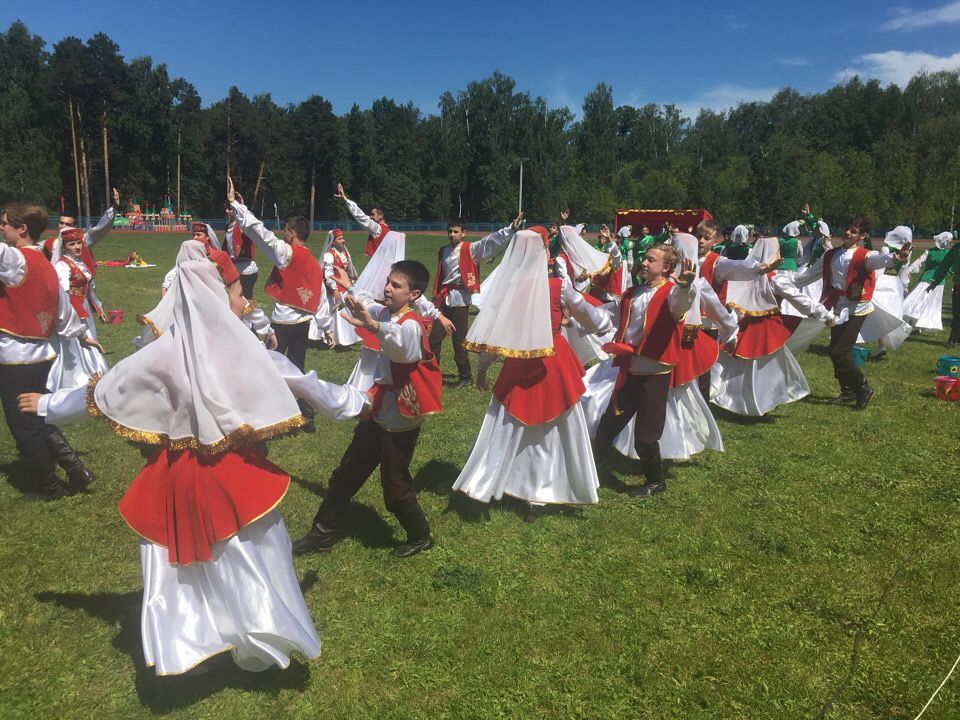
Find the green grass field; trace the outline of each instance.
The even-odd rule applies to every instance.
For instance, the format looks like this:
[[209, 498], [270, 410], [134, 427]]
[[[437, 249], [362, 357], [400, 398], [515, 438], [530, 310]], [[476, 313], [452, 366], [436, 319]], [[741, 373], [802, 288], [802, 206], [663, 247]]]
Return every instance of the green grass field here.
[[[368, 718], [606, 717], [641, 718], [914, 718], [960, 652], [960, 498], [957, 406], [933, 397], [934, 368], [946, 334], [915, 336], [886, 360], [866, 368], [878, 394], [863, 414], [823, 403], [837, 392], [822, 338], [801, 358], [813, 395], [758, 421], [719, 418], [727, 449], [672, 468], [667, 494], [636, 502], [616, 489], [637, 481], [631, 462], [615, 462], [596, 506], [578, 510], [559, 509], [528, 525], [513, 504], [479, 507], [453, 499], [449, 490], [480, 427], [488, 397], [476, 390], [446, 390], [444, 415], [427, 422], [412, 467], [437, 547], [405, 562], [387, 552], [403, 533], [384, 507], [375, 476], [353, 503], [348, 537], [331, 552], [294, 559], [324, 649], [319, 660], [261, 674], [243, 674], [225, 654], [209, 662], [210, 673], [199, 677], [159, 678], [143, 665], [139, 625], [141, 583], [136, 537], [119, 516], [116, 504], [144, 462], [139, 452], [95, 421], [64, 428], [98, 478], [92, 493], [49, 504], [26, 499], [27, 477], [5, 428], [0, 434], [0, 513], [0, 714], [1, 718]], [[100, 269], [97, 290], [106, 308], [123, 308], [127, 323], [100, 331], [112, 365], [131, 352], [136, 315], [153, 307], [182, 236], [113, 234], [96, 249], [99, 260], [125, 257], [134, 248], [156, 269]], [[353, 426], [317, 420], [317, 433], [272, 440], [269, 457], [293, 475], [281, 512], [294, 537], [306, 530], [331, 472], [346, 447]], [[311, 351], [307, 362], [322, 378], [344, 382], [358, 354]], [[924, 718], [960, 718], [960, 677], [953, 677]], [[432, 274], [441, 237], [408, 236], [408, 257], [424, 260]], [[455, 373], [448, 344], [442, 358], [445, 373]], [[262, 267], [257, 298], [270, 311], [261, 289], [267, 273]], [[359, 235], [349, 241], [359, 259]]]

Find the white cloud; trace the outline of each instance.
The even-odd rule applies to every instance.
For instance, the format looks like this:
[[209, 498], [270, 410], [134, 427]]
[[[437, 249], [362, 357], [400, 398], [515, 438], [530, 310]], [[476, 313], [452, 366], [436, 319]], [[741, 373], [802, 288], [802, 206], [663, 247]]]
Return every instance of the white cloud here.
[[863, 54], [854, 59], [853, 65], [836, 73], [834, 79], [841, 82], [848, 80], [856, 75], [880, 80], [884, 84], [896, 84], [904, 87], [919, 71], [933, 72], [960, 69], [960, 52], [942, 57], [923, 52], [908, 52], [893, 50], [887, 52]]
[[736, 31], [741, 31], [747, 28], [747, 24], [732, 14], [730, 14], [725, 17], [726, 24], [729, 30]]
[[886, 31], [911, 30], [929, 27], [936, 25], [947, 25], [960, 24], [960, 0], [954, 0], [939, 7], [920, 11], [914, 11], [909, 8], [893, 8], [893, 17], [880, 27]]
[[810, 61], [808, 58], [800, 56], [794, 56], [792, 57], [785, 57], [777, 58], [776, 62], [782, 65], [793, 67], [804, 67], [810, 65]]
[[778, 92], [779, 88], [754, 88], [731, 84], [721, 84], [703, 93], [697, 99], [675, 103], [684, 115], [695, 120], [701, 109], [710, 109], [718, 112], [730, 109], [742, 103], [768, 101]]

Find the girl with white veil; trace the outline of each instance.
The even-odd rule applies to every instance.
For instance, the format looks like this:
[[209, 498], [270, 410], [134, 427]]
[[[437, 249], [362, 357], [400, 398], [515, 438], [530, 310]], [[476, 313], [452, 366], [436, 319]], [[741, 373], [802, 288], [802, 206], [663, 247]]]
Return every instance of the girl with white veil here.
[[934, 237], [935, 248], [923, 252], [911, 268], [912, 272], [923, 271], [919, 282], [903, 303], [903, 315], [905, 320], [916, 329], [938, 331], [943, 330], [942, 313], [944, 287], [943, 278], [935, 283], [935, 275], [946, 257], [950, 244], [956, 239], [955, 232], [942, 232]]
[[[155, 331], [146, 345], [86, 388], [20, 397], [21, 408], [45, 416], [48, 422], [62, 422], [92, 416], [102, 418], [119, 437], [157, 447], [120, 502], [120, 514], [139, 535], [144, 588], [141, 622], [144, 659], [159, 675], [182, 674], [215, 654], [230, 651], [241, 669], [255, 671], [288, 666], [293, 650], [311, 659], [320, 654], [320, 641], [305, 604], [291, 559], [291, 544], [277, 507], [289, 485], [289, 476], [262, 456], [257, 446], [262, 441], [294, 430], [305, 423], [290, 387], [300, 387], [315, 409], [337, 419], [357, 415], [364, 406], [363, 394], [298, 373], [285, 378], [282, 362], [292, 367], [287, 359], [265, 350], [239, 319], [246, 305], [235, 268], [227, 257], [221, 264], [202, 258], [182, 261], [170, 293], [153, 314]], [[228, 382], [223, 379], [223, 367], [233, 368]]]
[[[343, 304], [342, 298], [357, 279], [358, 275], [353, 263], [342, 232], [338, 227], [329, 232], [320, 257], [323, 270], [324, 282], [329, 318], [327, 325], [330, 333], [327, 340], [335, 350], [344, 349], [361, 341], [354, 327], [338, 313]], [[319, 318], [317, 327], [323, 327]], [[322, 311], [318, 309], [318, 314]]]
[[[876, 283], [873, 296], [874, 304], [895, 318], [904, 318], [904, 300], [909, 284], [912, 265], [909, 258], [895, 262], [876, 275]], [[888, 334], [877, 339], [877, 348], [868, 356], [872, 361], [884, 356], [887, 351], [896, 349], [904, 342], [911, 332], [910, 326], [904, 323]], [[880, 252], [885, 254], [900, 251], [904, 246], [912, 243], [912, 229], [906, 226], [898, 226], [886, 234], [884, 245]]]

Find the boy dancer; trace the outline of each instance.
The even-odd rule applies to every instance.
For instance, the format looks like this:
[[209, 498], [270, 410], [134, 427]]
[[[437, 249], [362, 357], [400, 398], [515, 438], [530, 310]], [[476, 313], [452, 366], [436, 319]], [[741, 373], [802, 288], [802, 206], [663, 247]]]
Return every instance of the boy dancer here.
[[[479, 263], [497, 254], [522, 226], [522, 212], [509, 225], [475, 242], [465, 242], [464, 223], [459, 220], [450, 222], [447, 228], [449, 243], [438, 249], [438, 263], [434, 281], [432, 301], [442, 315], [453, 323], [452, 341], [459, 378], [454, 387], [459, 388], [469, 387], [473, 382], [469, 357], [463, 346], [468, 327], [468, 314], [472, 293], [480, 292], [480, 278]], [[446, 329], [438, 323], [431, 330], [429, 337], [430, 350], [438, 362]]]
[[427, 343], [426, 322], [410, 308], [429, 286], [429, 272], [420, 262], [403, 260], [393, 265], [384, 290], [384, 304], [380, 305], [367, 296], [346, 295], [345, 303], [352, 316], [348, 321], [356, 327], [362, 327], [377, 337], [381, 347], [372, 391], [373, 411], [356, 426], [353, 438], [338, 466], [331, 475], [327, 492], [306, 535], [294, 542], [293, 551], [299, 553], [330, 549], [340, 538], [340, 527], [348, 503], [379, 465], [386, 509], [393, 513], [407, 534], [407, 540], [392, 551], [395, 557], [410, 557], [433, 546], [429, 523], [417, 499], [409, 469], [422, 423], [427, 415], [441, 412], [442, 378], [438, 364]]
[[371, 258], [390, 230], [384, 218], [383, 209], [377, 205], [372, 206], [369, 217], [364, 213], [357, 204], [346, 196], [342, 184], [338, 183], [337, 192], [333, 199], [342, 200], [346, 205], [351, 217], [367, 231], [369, 235], [364, 251], [365, 255]]
[[239, 274], [243, 296], [249, 300], [253, 299], [253, 293], [258, 276], [258, 267], [254, 261], [255, 251], [252, 240], [241, 231], [230, 204], [225, 206], [226, 225], [224, 242], [226, 250]]
[[[17, 396], [22, 393], [43, 393], [55, 354], [50, 340], [55, 332], [66, 339], [81, 338], [83, 343], [103, 351], [74, 310], [66, 295], [60, 288], [57, 274], [37, 243], [47, 224], [47, 213], [41, 206], [13, 202], [5, 208], [0, 223], [4, 241], [0, 246], [0, 393], [6, 421], [20, 451], [31, 463], [31, 469], [38, 475], [40, 496], [46, 500], [58, 499], [66, 494], [82, 491], [94, 478], [56, 426], [45, 426], [42, 419], [19, 410]], [[57, 480], [56, 469], [57, 462], [66, 470], [69, 481], [65, 487]]]

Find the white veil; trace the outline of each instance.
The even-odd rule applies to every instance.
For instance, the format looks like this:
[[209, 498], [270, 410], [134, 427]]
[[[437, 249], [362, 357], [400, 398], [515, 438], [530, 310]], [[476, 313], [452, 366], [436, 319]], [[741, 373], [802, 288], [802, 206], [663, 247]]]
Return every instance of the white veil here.
[[[175, 280], [169, 290], [161, 299], [157, 306], [148, 312], [137, 317], [137, 321], [142, 327], [140, 332], [133, 340], [133, 344], [140, 349], [162, 335], [173, 323], [174, 292]], [[178, 275], [180, 265], [187, 262], [207, 258], [206, 248], [202, 242], [194, 240], [187, 240], [182, 243], [176, 259], [175, 266]]]
[[215, 247], [218, 250], [222, 250], [221, 243], [214, 229], [210, 224], [206, 224], [207, 232], [211, 245]]
[[907, 226], [898, 226], [886, 233], [884, 241], [885, 245], [896, 250], [901, 250], [905, 244], [912, 243], [913, 236], [912, 229]]
[[355, 282], [352, 289], [368, 293], [375, 299], [382, 300], [383, 292], [390, 269], [394, 263], [404, 259], [405, 255], [405, 233], [389, 231], [380, 244]]
[[946, 249], [950, 242], [954, 240], [954, 234], [949, 231], [938, 233], [934, 238], [935, 246], [939, 249]]
[[[680, 257], [680, 262], [674, 270], [674, 276], [682, 270], [682, 260], [690, 260], [699, 277], [699, 256], [698, 241], [694, 236], [687, 233], [679, 233], [672, 236], [672, 245]], [[698, 298], [684, 316], [685, 325], [698, 326], [702, 325], [701, 304]]]
[[467, 350], [517, 358], [533, 358], [554, 355], [547, 270], [548, 253], [541, 235], [531, 230], [520, 230], [511, 241], [495, 274], [488, 278], [489, 288], [485, 282], [483, 307], [468, 331], [464, 346]]
[[581, 281], [587, 277], [591, 278], [603, 272], [611, 262], [609, 255], [594, 248], [581, 237], [573, 227], [565, 225], [559, 228], [559, 238], [562, 249], [567, 255], [573, 266], [572, 281]]
[[[727, 304], [737, 311], [741, 315], [760, 315], [777, 314], [780, 304], [775, 295], [769, 280], [765, 275], [758, 275], [756, 279], [746, 280], [732, 280], [727, 282], [726, 298]], [[769, 237], [758, 238], [747, 257], [756, 261], [761, 264], [768, 263], [779, 254], [779, 242], [777, 238]]]

